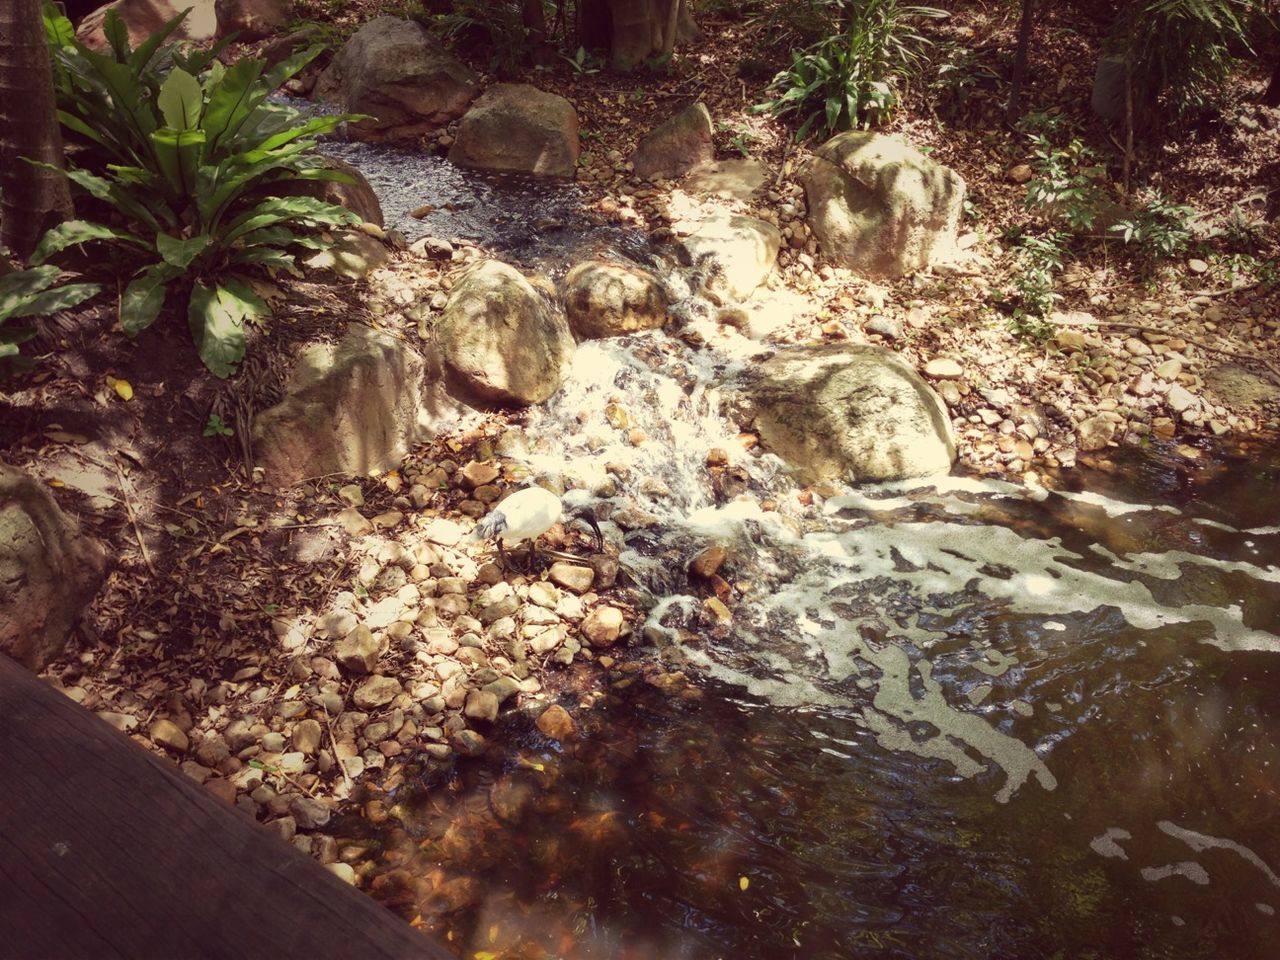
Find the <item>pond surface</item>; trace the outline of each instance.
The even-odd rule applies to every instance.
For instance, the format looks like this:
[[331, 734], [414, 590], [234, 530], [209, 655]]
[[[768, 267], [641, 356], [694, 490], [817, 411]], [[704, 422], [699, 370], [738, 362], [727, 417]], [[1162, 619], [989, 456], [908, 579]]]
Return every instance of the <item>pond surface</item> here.
[[[570, 382], [499, 444], [500, 452], [569, 487], [568, 501], [594, 505], [629, 574], [652, 608], [639, 661], [611, 665], [605, 695], [576, 667], [577, 692], [563, 698], [579, 730], [562, 744], [542, 736], [523, 712], [504, 717], [495, 756], [461, 762], [448, 782], [398, 793], [390, 819], [345, 825], [379, 864], [365, 886], [390, 907], [438, 932], [465, 957], [654, 958], [1274, 958], [1280, 921], [1280, 448], [1117, 451], [1110, 470], [1078, 470], [1045, 487], [961, 477], [867, 489], [797, 487], [776, 458], [743, 450], [729, 416], [737, 375], [760, 348], [720, 331], [693, 348], [659, 333], [580, 345]], [[402, 182], [437, 200], [453, 188], [486, 197], [484, 184], [454, 170], [435, 187], [410, 170]], [[709, 542], [727, 549], [722, 582], [690, 581], [685, 566]], [[531, 243], [520, 254], [554, 263], [558, 250]], [[465, 222], [431, 223], [440, 236], [465, 234]], [[485, 213], [514, 201], [498, 189]]]

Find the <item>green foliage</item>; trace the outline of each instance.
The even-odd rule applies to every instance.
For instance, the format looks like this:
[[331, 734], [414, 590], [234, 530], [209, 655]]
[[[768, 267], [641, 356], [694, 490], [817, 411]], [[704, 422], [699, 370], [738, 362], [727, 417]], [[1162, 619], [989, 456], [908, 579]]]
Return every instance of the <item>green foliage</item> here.
[[1149, 261], [1178, 257], [1186, 251], [1192, 239], [1191, 219], [1196, 211], [1191, 207], [1170, 202], [1156, 190], [1147, 190], [1137, 195], [1138, 202], [1128, 214], [1111, 225], [1108, 229]]
[[1091, 230], [1108, 198], [1104, 185], [1106, 168], [1096, 163], [1096, 154], [1078, 138], [1074, 138], [1064, 147], [1056, 147], [1046, 132], [1033, 135], [1033, 158], [1030, 165], [1035, 177], [1027, 183], [1026, 205], [1028, 209], [1041, 212], [1053, 219], [1064, 221], [1074, 232]]
[[496, 73], [512, 73], [522, 65], [529, 47], [529, 32], [524, 22], [520, 3], [515, 0], [454, 0], [452, 13], [431, 15], [424, 14], [415, 18], [450, 42], [460, 42], [469, 38], [485, 38], [490, 55], [489, 65]]
[[72, 307], [96, 295], [102, 288], [96, 283], [76, 283], [53, 287], [61, 271], [56, 266], [39, 266], [34, 268], [10, 273], [0, 277], [0, 374], [13, 366], [23, 364], [18, 356], [19, 345], [35, 335], [33, 327], [6, 327], [8, 321], [29, 317], [41, 316]]
[[943, 112], [954, 114], [963, 110], [971, 101], [975, 92], [982, 86], [993, 86], [999, 81], [998, 75], [982, 62], [980, 54], [969, 47], [958, 44], [949, 44], [941, 60], [930, 86], [935, 98], [936, 107]]
[[289, 247], [322, 248], [328, 243], [305, 233], [310, 229], [354, 223], [357, 217], [344, 209], [313, 198], [271, 196], [272, 187], [299, 180], [345, 180], [345, 176], [316, 163], [314, 137], [331, 131], [351, 116], [302, 117], [292, 109], [267, 102], [270, 93], [319, 54], [314, 47], [269, 70], [264, 60], [246, 59], [226, 68], [208, 52], [187, 53], [164, 43], [185, 14], [171, 20], [163, 30], [132, 51], [120, 17], [110, 10], [104, 22], [111, 52], [96, 54], [68, 35], [60, 17], [47, 10], [46, 23], [53, 48], [60, 121], [87, 142], [82, 167], [65, 172], [74, 184], [101, 204], [110, 223], [71, 220], [47, 232], [32, 258], [36, 264], [71, 246], [105, 240], [139, 264], [121, 297], [120, 320], [125, 333], [134, 336], [155, 321], [171, 291], [186, 296], [188, 322], [202, 360], [215, 377], [230, 377], [245, 353], [245, 323], [268, 317], [271, 310], [253, 291], [247, 274], [254, 268], [296, 269]]
[[589, 52], [580, 45], [572, 56], [561, 54], [561, 58], [569, 63], [576, 77], [598, 73], [603, 68], [603, 61], [597, 56]]
[[921, 61], [920, 48], [928, 42], [914, 27], [922, 19], [945, 17], [946, 12], [930, 7], [898, 4], [897, 0], [866, 0], [845, 6], [841, 30], [805, 50], [794, 53], [791, 66], [776, 76], [771, 87], [779, 96], [752, 109], [777, 116], [809, 111], [795, 137], [802, 140], [812, 127], [824, 136], [859, 125], [870, 126], [886, 120], [899, 103], [898, 82], [916, 71]]
[[203, 430], [203, 436], [208, 437], [230, 437], [234, 435], [234, 430], [225, 424], [217, 413], [210, 413]]
[[1063, 245], [1066, 238], [1060, 232], [1050, 231], [1041, 235], [1028, 234], [1022, 237], [1014, 255], [1019, 270], [1012, 279], [1016, 305], [1008, 323], [1009, 330], [1019, 337], [1045, 342], [1052, 336], [1053, 327], [1045, 319], [1062, 296], [1054, 291], [1055, 276], [1063, 267], [1065, 256]]
[[[1230, 71], [1232, 46], [1249, 50], [1247, 25], [1251, 14], [1262, 9], [1258, 0], [1148, 0], [1127, 5], [1107, 45], [1129, 62], [1135, 105], [1151, 107], [1162, 95], [1177, 116], [1206, 106]], [[1143, 110], [1141, 117], [1154, 118], [1161, 116], [1157, 111]]]

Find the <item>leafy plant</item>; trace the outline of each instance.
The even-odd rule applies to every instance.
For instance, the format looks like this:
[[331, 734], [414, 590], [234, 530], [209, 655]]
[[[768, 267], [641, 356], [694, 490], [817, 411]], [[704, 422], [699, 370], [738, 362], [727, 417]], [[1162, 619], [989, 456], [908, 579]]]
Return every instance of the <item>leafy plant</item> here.
[[561, 58], [569, 63], [575, 76], [581, 76], [599, 73], [604, 63], [599, 57], [587, 51], [584, 46], [579, 46], [573, 56], [561, 54]]
[[[1107, 45], [1127, 60], [1135, 105], [1151, 107], [1163, 95], [1176, 116], [1206, 106], [1230, 71], [1232, 46], [1250, 52], [1247, 26], [1250, 15], [1261, 7], [1257, 0], [1148, 0], [1127, 5]], [[1145, 110], [1142, 115], [1152, 119], [1160, 116], [1158, 111]]]
[[0, 373], [10, 366], [23, 363], [18, 356], [20, 344], [32, 338], [36, 331], [31, 327], [4, 327], [12, 320], [45, 315], [75, 306], [96, 295], [102, 288], [96, 283], [76, 283], [53, 287], [61, 272], [57, 267], [49, 265], [10, 273], [0, 276]]
[[794, 52], [791, 67], [777, 75], [770, 87], [780, 95], [753, 108], [757, 113], [766, 111], [776, 116], [809, 110], [795, 137], [800, 140], [814, 127], [824, 136], [859, 125], [870, 126], [885, 120], [899, 104], [898, 81], [916, 71], [921, 61], [920, 48], [929, 42], [913, 26], [921, 20], [948, 16], [946, 12], [930, 7], [898, 4], [897, 0], [868, 0], [844, 5], [840, 32], [825, 38], [807, 50]]
[[1063, 246], [1065, 238], [1060, 232], [1050, 231], [1041, 235], [1028, 234], [1022, 237], [1015, 253], [1015, 258], [1019, 268], [1013, 279], [1013, 285], [1016, 304], [1007, 326], [1017, 336], [1044, 342], [1051, 338], [1053, 328], [1045, 319], [1053, 308], [1062, 298], [1054, 289], [1056, 273], [1062, 269], [1065, 258]]
[[234, 430], [225, 424], [217, 413], [210, 413], [203, 430], [203, 436], [208, 437], [220, 436], [221, 437], [230, 437], [234, 435]]
[[323, 248], [329, 243], [304, 231], [358, 222], [351, 212], [314, 198], [271, 196], [282, 183], [303, 180], [346, 180], [344, 175], [315, 163], [315, 136], [330, 132], [351, 116], [302, 117], [294, 110], [267, 102], [270, 93], [318, 54], [320, 48], [310, 49], [269, 70], [264, 60], [244, 59], [227, 69], [207, 52], [186, 53], [163, 43], [186, 14], [181, 14], [133, 51], [123, 24], [113, 10], [104, 19], [110, 52], [96, 53], [74, 39], [64, 19], [47, 9], [46, 22], [54, 56], [61, 123], [91, 145], [85, 156], [93, 167], [66, 170], [71, 181], [101, 204], [111, 223], [71, 220], [48, 231], [31, 259], [38, 264], [66, 248], [92, 241], [108, 241], [140, 264], [121, 296], [120, 322], [127, 335], [134, 336], [154, 323], [171, 291], [186, 299], [188, 322], [201, 359], [214, 376], [229, 377], [245, 354], [245, 324], [270, 316], [270, 309], [251, 287], [252, 268], [296, 269], [289, 247]]
[[1195, 213], [1194, 208], [1169, 201], [1157, 191], [1151, 190], [1139, 195], [1139, 204], [1126, 216], [1113, 223], [1109, 229], [1127, 245], [1136, 249], [1139, 254], [1151, 260], [1174, 258], [1185, 252], [1192, 239], [1191, 219]]
[[1042, 211], [1053, 218], [1062, 220], [1075, 231], [1090, 230], [1108, 197], [1102, 182], [1105, 177], [1105, 168], [1095, 162], [1095, 153], [1079, 139], [1073, 139], [1064, 147], [1056, 147], [1044, 133], [1033, 137], [1033, 158], [1030, 165], [1035, 176], [1027, 184], [1026, 205], [1029, 209]]
[[999, 80], [999, 76], [983, 63], [978, 52], [958, 44], [950, 44], [930, 86], [939, 107], [948, 112], [959, 112], [969, 103], [975, 91], [981, 86], [994, 86]]

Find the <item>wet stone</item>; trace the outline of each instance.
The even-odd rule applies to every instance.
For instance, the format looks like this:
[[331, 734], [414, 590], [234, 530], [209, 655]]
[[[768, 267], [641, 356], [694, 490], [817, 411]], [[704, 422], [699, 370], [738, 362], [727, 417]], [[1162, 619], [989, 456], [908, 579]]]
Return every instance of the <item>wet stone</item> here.
[[500, 704], [498, 699], [493, 693], [486, 690], [472, 690], [467, 696], [464, 711], [464, 715], [470, 719], [491, 722], [496, 720]]
[[575, 725], [571, 715], [560, 704], [553, 704], [540, 714], [536, 722], [537, 729], [549, 738], [562, 742], [572, 737], [575, 731]]

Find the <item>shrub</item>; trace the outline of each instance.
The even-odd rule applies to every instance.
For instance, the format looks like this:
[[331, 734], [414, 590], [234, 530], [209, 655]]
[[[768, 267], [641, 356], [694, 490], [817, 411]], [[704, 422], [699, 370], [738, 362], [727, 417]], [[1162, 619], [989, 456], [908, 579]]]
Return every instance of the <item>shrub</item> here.
[[920, 48], [928, 42], [913, 26], [922, 19], [945, 17], [945, 12], [931, 7], [899, 5], [897, 0], [867, 0], [845, 4], [840, 32], [823, 39], [806, 51], [794, 53], [791, 68], [778, 74], [771, 86], [780, 96], [754, 108], [778, 116], [806, 110], [810, 111], [797, 132], [796, 139], [802, 139], [816, 123], [823, 136], [861, 124], [869, 126], [885, 120], [901, 100], [896, 86], [900, 79], [916, 71], [920, 63]]
[[[1112, 50], [1124, 56], [1129, 65], [1134, 105], [1154, 105], [1162, 94], [1177, 115], [1206, 106], [1229, 72], [1232, 46], [1249, 50], [1247, 25], [1251, 14], [1261, 7], [1257, 0], [1148, 0], [1127, 5], [1108, 44]], [[1148, 118], [1159, 117], [1158, 111], [1143, 111]]]
[[1157, 191], [1149, 190], [1138, 194], [1138, 204], [1126, 215], [1111, 225], [1108, 230], [1118, 236], [1127, 246], [1131, 246], [1142, 256], [1150, 260], [1169, 259], [1185, 253], [1192, 239], [1191, 219], [1195, 213], [1194, 208], [1170, 202]]
[[1045, 319], [1062, 296], [1054, 290], [1056, 273], [1062, 269], [1065, 256], [1063, 245], [1066, 238], [1060, 232], [1050, 231], [1042, 235], [1026, 235], [1022, 237], [1014, 254], [1018, 269], [1013, 279], [1013, 289], [1016, 303], [1007, 327], [1016, 335], [1041, 341], [1047, 341], [1052, 336], [1052, 327]]
[[264, 60], [245, 59], [228, 68], [212, 58], [216, 51], [186, 54], [163, 43], [185, 14], [176, 17], [160, 32], [132, 51], [124, 26], [113, 10], [104, 21], [111, 52], [99, 55], [75, 40], [65, 19], [45, 11], [54, 60], [61, 123], [89, 144], [85, 156], [91, 167], [65, 171], [72, 182], [106, 207], [111, 223], [70, 220], [46, 233], [32, 259], [38, 264], [67, 247], [93, 241], [108, 241], [139, 264], [121, 298], [120, 322], [127, 335], [136, 335], [155, 321], [171, 291], [185, 297], [189, 325], [201, 359], [214, 376], [229, 377], [245, 354], [245, 323], [264, 319], [271, 311], [253, 291], [248, 274], [254, 267], [296, 270], [289, 247], [322, 248], [328, 242], [298, 231], [357, 222], [349, 211], [313, 198], [270, 196], [273, 185], [296, 180], [345, 180], [345, 176], [314, 162], [315, 136], [330, 132], [351, 116], [326, 116], [303, 120], [295, 110], [267, 102], [270, 93], [318, 54], [320, 47], [309, 50], [269, 70]]
[[1097, 163], [1094, 151], [1077, 138], [1073, 138], [1065, 147], [1057, 147], [1044, 132], [1032, 136], [1033, 157], [1030, 165], [1035, 176], [1028, 182], [1025, 202], [1028, 209], [1042, 212], [1051, 218], [1063, 221], [1075, 232], [1091, 230], [1108, 198], [1104, 182], [1106, 174], [1105, 168]]
[[88, 283], [67, 284], [57, 287], [53, 286], [61, 271], [57, 267], [49, 265], [10, 273], [0, 277], [0, 372], [22, 362], [18, 356], [19, 345], [36, 335], [33, 327], [5, 328], [9, 320], [40, 316], [72, 307], [96, 295], [102, 289], [98, 284]]

